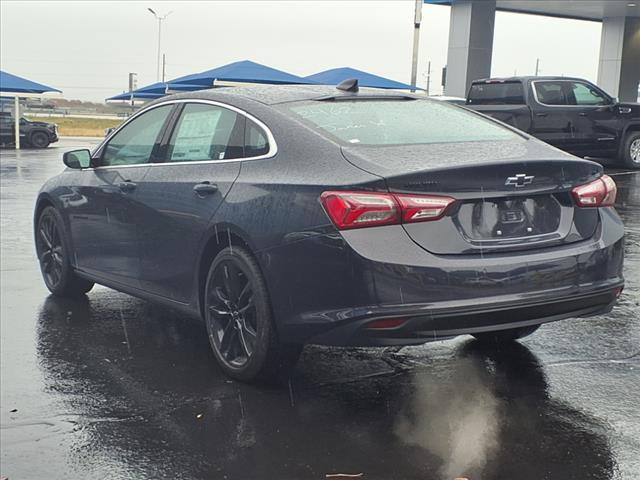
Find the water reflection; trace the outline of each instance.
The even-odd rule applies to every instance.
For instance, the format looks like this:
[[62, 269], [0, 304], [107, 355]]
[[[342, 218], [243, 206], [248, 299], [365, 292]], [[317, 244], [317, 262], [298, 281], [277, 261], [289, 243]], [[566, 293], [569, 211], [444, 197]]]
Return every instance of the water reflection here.
[[471, 340], [460, 348], [455, 360], [448, 364], [445, 371], [432, 370], [413, 372], [413, 398], [396, 423], [396, 434], [406, 443], [418, 446], [437, 456], [441, 462], [439, 469], [440, 479], [450, 479], [460, 476], [476, 479], [538, 479], [549, 478], [578, 479], [608, 479], [613, 477], [615, 465], [605, 433], [605, 426], [585, 413], [574, 410], [568, 405], [551, 397], [543, 366], [528, 348], [518, 342], [496, 350]]
[[475, 342], [429, 356], [432, 350], [425, 349], [422, 360], [430, 365], [418, 367], [408, 354], [371, 350], [309, 349], [289, 385], [256, 388], [232, 382], [223, 376], [214, 363], [203, 326], [161, 308], [106, 290], [97, 290], [87, 299], [67, 300], [48, 297], [38, 317], [38, 353], [48, 393], [57, 398], [65, 415], [73, 415], [76, 428], [66, 434], [65, 455], [56, 454], [52, 462], [67, 462], [68, 478], [138, 478], [319, 479], [330, 473], [364, 473], [364, 479], [448, 479], [464, 474], [472, 479], [603, 479], [612, 477], [614, 466], [605, 428], [589, 415], [551, 397], [542, 365], [526, 347], [517, 344], [501, 351], [485, 350]]

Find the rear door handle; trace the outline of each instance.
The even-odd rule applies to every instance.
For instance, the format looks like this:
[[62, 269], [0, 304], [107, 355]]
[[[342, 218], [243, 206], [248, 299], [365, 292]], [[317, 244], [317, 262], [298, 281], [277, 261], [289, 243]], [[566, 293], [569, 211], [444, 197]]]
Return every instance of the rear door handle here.
[[196, 193], [202, 195], [213, 194], [218, 191], [218, 186], [207, 181], [205, 181], [194, 185], [193, 189]]
[[122, 192], [131, 192], [136, 189], [137, 185], [137, 184], [129, 180], [122, 181], [124, 182], [119, 183], [119, 187]]
[[587, 115], [587, 113], [585, 112], [579, 112], [579, 114], [577, 115], [584, 117], [588, 116]]
[[536, 113], [536, 116], [539, 117], [545, 117], [549, 115], [546, 113]]

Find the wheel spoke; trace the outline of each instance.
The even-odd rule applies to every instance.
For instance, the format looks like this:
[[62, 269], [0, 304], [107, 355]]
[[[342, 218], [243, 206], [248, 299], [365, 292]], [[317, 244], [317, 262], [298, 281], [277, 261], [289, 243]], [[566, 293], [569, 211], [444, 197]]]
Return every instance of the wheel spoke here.
[[240, 314], [243, 314], [252, 307], [253, 307], [253, 294], [247, 301], [246, 305], [245, 305], [241, 308], [237, 309]]
[[252, 326], [250, 326], [247, 322], [245, 318], [242, 322], [242, 324], [244, 331], [252, 337], [255, 338], [257, 337], [257, 333]]
[[44, 227], [43, 225], [40, 229], [40, 236], [41, 238], [44, 242], [47, 249], [51, 249], [52, 246], [51, 241], [46, 232]]
[[226, 358], [229, 353], [230, 349], [235, 338], [237, 334], [237, 330], [235, 328], [235, 324], [231, 318], [223, 330], [222, 335], [220, 339], [220, 353]]
[[216, 308], [212, 306], [209, 307], [209, 312], [215, 315], [231, 315], [231, 312], [225, 310], [221, 310]]
[[251, 357], [252, 351], [253, 349], [249, 347], [248, 343], [245, 337], [243, 328], [242, 328], [238, 330], [239, 337], [242, 348], [246, 354], [247, 358]]

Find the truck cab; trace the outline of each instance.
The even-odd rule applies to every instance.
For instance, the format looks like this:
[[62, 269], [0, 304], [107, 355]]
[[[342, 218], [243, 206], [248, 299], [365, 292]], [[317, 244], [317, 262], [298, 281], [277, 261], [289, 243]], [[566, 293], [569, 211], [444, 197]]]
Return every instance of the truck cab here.
[[580, 78], [554, 77], [513, 77], [502, 79], [488, 79], [473, 81], [466, 100], [467, 107], [496, 118], [576, 156], [612, 159], [629, 168], [640, 168], [640, 103], [620, 103], [594, 84]]

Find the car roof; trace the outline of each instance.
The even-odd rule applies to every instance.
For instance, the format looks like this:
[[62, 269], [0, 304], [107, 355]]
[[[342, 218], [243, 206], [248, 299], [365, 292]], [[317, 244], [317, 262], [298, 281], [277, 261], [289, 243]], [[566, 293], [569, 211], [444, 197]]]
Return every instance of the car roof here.
[[414, 98], [418, 99], [426, 97], [400, 91], [370, 88], [360, 88], [358, 92], [347, 92], [338, 89], [334, 86], [316, 85], [249, 85], [245, 86], [222, 87], [170, 95], [149, 103], [149, 105], [175, 99], [197, 99], [232, 102], [234, 100], [252, 100], [267, 105], [272, 105], [309, 100], [345, 98]]
[[496, 77], [480, 79], [474, 80], [472, 83], [501, 82], [526, 81], [531, 81], [535, 80], [542, 81], [556, 80], [579, 81], [586, 81], [585, 79], [576, 77], [556, 76], [513, 76], [509, 77]]

